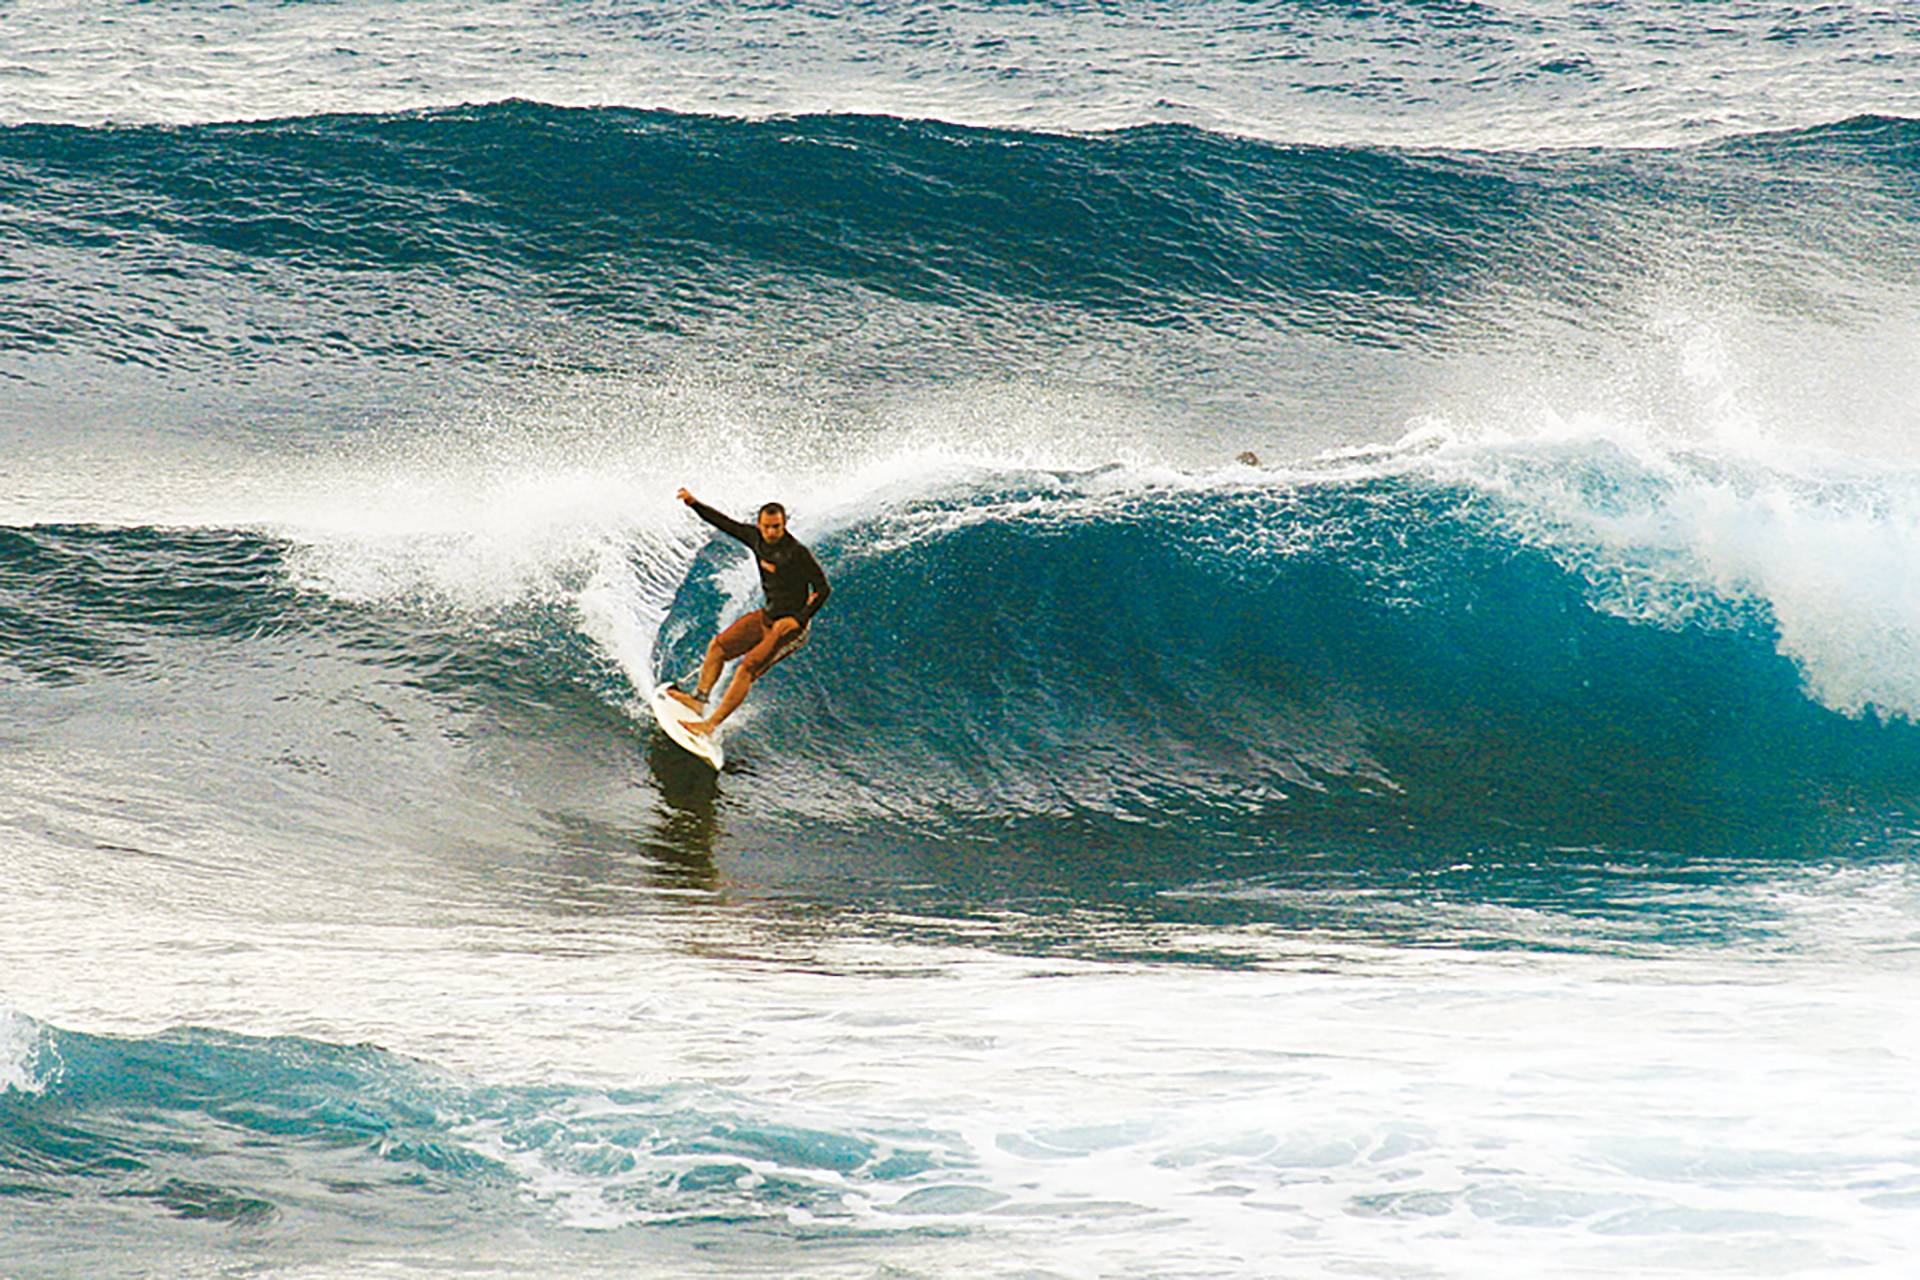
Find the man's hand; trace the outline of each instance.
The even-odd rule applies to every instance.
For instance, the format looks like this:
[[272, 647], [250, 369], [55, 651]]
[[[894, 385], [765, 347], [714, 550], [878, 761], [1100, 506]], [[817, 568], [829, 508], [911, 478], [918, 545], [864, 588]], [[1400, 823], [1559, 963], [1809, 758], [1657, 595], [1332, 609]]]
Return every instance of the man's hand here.
[[682, 502], [690, 507], [694, 505], [697, 501], [694, 495], [685, 487], [678, 488], [676, 496]]

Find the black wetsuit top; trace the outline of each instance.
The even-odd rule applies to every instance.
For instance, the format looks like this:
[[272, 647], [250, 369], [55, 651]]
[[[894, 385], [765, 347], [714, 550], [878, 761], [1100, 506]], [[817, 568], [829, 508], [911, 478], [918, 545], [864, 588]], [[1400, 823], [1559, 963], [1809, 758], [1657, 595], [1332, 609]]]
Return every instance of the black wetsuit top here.
[[[788, 532], [777, 544], [768, 544], [755, 524], [739, 522], [696, 500], [691, 507], [704, 521], [746, 545], [755, 555], [766, 600], [765, 611], [769, 620], [795, 616], [804, 629], [825, 604], [831, 589], [814, 555]], [[814, 593], [809, 603], [809, 588]]]

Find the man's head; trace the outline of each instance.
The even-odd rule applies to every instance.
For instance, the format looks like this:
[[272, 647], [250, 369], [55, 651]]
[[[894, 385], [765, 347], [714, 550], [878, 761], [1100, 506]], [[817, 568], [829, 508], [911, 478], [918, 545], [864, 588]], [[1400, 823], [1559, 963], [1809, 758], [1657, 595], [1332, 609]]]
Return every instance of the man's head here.
[[768, 502], [758, 510], [757, 525], [761, 535], [769, 544], [777, 544], [785, 536], [786, 514], [783, 505], [777, 502]]

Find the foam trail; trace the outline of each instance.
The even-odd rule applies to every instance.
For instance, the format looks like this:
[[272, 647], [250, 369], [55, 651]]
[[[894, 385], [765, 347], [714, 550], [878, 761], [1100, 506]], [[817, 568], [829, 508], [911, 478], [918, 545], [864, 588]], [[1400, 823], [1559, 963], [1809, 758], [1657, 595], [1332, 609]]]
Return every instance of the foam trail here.
[[635, 535], [636, 549], [612, 542], [602, 547], [590, 578], [575, 602], [583, 634], [616, 663], [638, 694], [648, 693], [656, 678], [654, 644], [698, 544], [698, 535], [690, 531], [677, 534], [647, 529]]

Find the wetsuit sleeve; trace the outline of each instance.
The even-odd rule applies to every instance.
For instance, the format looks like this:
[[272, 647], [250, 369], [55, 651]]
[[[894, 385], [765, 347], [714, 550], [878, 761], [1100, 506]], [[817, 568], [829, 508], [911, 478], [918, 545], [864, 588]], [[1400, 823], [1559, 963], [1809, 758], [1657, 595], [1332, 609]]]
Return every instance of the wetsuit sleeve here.
[[809, 625], [813, 618], [825, 605], [831, 590], [824, 573], [810, 549], [804, 549], [806, 557], [806, 584], [813, 592], [811, 600], [803, 607], [799, 619], [802, 627]]
[[752, 548], [757, 548], [758, 531], [756, 527], [733, 519], [697, 500], [690, 504], [693, 511], [707, 523]]

